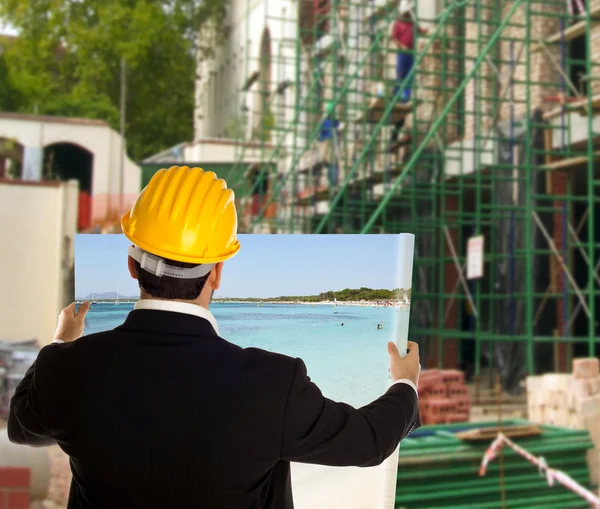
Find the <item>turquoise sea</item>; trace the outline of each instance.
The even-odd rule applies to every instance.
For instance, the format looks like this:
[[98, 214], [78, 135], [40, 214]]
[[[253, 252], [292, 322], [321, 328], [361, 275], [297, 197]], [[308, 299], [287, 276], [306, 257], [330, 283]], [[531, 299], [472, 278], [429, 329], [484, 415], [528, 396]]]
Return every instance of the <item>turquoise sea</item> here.
[[[333, 305], [302, 305], [266, 304], [259, 307], [255, 304], [212, 303], [211, 309], [219, 325], [220, 336], [242, 347], [256, 347], [271, 351], [302, 358], [307, 366], [309, 375], [328, 398], [358, 406], [366, 405], [384, 392], [389, 382], [389, 363], [386, 345], [387, 341], [395, 339], [396, 325], [407, 328], [409, 311], [404, 309], [364, 307], [360, 306], [341, 306], [335, 309]], [[86, 334], [112, 329], [123, 322], [128, 312], [133, 309], [133, 304], [98, 303], [92, 305], [86, 320]], [[384, 321], [383, 329], [377, 330], [377, 323]]]

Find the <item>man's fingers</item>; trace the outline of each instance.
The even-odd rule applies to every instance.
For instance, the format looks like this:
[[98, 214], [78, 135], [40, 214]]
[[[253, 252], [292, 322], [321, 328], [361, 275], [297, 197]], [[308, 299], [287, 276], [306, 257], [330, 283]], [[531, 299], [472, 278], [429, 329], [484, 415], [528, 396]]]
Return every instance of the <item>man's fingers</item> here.
[[82, 303], [77, 312], [76, 316], [81, 319], [84, 319], [86, 314], [88, 311], [90, 307], [90, 303], [91, 302], [87, 301], [83, 303]]
[[407, 344], [407, 346], [410, 351], [409, 353], [414, 355], [414, 354], [418, 355], [419, 353], [419, 347], [417, 343], [416, 342], [408, 341]]
[[70, 304], [62, 310], [61, 314], [66, 313], [68, 314], [71, 313], [75, 314], [75, 302], [73, 302]]

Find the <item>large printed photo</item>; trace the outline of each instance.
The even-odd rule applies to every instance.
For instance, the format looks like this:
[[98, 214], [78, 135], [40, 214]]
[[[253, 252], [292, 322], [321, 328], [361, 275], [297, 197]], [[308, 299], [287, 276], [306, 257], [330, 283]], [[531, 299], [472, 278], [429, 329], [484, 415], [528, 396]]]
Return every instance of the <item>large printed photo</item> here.
[[[405, 249], [398, 235], [288, 235], [284, 236], [240, 235], [242, 248], [239, 254], [224, 264], [221, 288], [214, 294], [210, 309], [218, 324], [220, 337], [244, 348], [253, 347], [300, 358], [305, 362], [310, 377], [326, 397], [358, 408], [369, 403], [383, 394], [390, 382], [388, 354], [385, 343], [407, 336], [411, 291], [412, 259], [406, 260], [408, 271], [398, 265], [398, 254]], [[121, 325], [139, 298], [138, 282], [128, 273], [126, 260], [129, 241], [122, 235], [79, 235], [75, 243], [75, 289], [77, 301], [91, 301], [85, 324], [85, 334], [109, 330]], [[292, 480], [295, 505], [298, 509], [381, 509], [391, 488], [385, 474], [389, 464], [368, 468], [339, 468], [293, 463]]]

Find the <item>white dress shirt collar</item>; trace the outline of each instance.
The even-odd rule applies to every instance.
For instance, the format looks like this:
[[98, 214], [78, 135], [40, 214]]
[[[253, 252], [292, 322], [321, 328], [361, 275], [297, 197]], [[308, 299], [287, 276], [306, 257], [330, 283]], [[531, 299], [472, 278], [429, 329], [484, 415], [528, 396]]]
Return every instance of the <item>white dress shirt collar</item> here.
[[198, 305], [189, 303], [174, 301], [151, 299], [140, 299], [134, 306], [134, 310], [152, 310], [167, 311], [188, 314], [200, 317], [208, 321], [212, 326], [217, 334], [219, 334], [218, 326], [214, 315], [207, 309]]

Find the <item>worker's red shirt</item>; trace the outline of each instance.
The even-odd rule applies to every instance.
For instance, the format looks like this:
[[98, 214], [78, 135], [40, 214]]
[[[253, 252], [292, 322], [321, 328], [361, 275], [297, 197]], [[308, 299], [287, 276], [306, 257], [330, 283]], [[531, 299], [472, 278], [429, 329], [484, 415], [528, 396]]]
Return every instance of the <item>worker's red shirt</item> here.
[[392, 35], [392, 39], [401, 43], [409, 49], [413, 49], [414, 45], [414, 24], [411, 22], [397, 20], [394, 25]]

